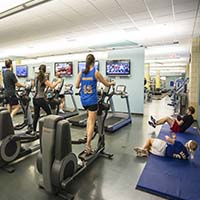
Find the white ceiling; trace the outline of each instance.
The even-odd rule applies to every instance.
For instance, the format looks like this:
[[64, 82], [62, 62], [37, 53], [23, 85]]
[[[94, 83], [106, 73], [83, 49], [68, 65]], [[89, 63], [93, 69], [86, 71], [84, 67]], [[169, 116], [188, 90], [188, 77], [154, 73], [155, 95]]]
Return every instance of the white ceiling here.
[[[151, 46], [146, 49], [146, 61], [157, 59], [172, 59], [189, 58], [189, 53], [191, 46], [191, 38], [200, 35], [200, 12], [197, 13], [197, 9], [199, 0], [54, 0], [0, 20], [0, 59], [5, 57], [14, 56], [32, 56], [51, 55], [61, 53], [71, 53], [81, 51], [88, 51], [91, 46], [97, 46], [107, 44], [130, 41], [147, 46]], [[179, 41], [179, 44], [172, 45], [174, 41]], [[0, 1], [0, 6], [3, 1]]]

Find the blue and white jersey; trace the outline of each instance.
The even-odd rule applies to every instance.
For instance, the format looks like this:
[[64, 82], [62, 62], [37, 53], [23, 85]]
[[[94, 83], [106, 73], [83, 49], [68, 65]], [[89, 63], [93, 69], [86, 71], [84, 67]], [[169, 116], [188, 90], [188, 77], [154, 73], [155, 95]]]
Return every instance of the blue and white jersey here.
[[98, 103], [97, 85], [97, 80], [95, 76], [96, 68], [95, 70], [95, 66], [93, 69], [86, 74], [83, 72], [82, 71], [81, 78], [81, 82], [80, 80], [81, 86], [81, 90], [80, 94], [81, 98], [81, 102], [83, 106], [87, 106], [94, 105]]

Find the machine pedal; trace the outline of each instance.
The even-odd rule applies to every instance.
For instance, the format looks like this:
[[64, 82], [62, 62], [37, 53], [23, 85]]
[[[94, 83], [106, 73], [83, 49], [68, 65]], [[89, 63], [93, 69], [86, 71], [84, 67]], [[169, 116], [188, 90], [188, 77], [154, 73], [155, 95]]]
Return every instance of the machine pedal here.
[[94, 152], [89, 155], [88, 156], [84, 150], [83, 152], [81, 152], [78, 156], [78, 157], [81, 161], [85, 161], [86, 162], [90, 160], [92, 157], [93, 159], [93, 157], [95, 153], [96, 152]]

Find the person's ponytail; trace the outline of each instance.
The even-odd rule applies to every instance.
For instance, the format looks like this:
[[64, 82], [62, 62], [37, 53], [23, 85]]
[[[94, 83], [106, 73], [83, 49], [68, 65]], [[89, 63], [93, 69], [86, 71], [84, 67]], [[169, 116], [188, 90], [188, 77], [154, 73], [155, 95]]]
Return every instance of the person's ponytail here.
[[90, 66], [95, 64], [95, 58], [93, 54], [88, 54], [86, 58], [86, 67], [83, 73], [86, 74], [89, 72], [90, 68]]
[[40, 65], [39, 69], [39, 73], [37, 77], [37, 80], [41, 82], [42, 83], [43, 83], [45, 79], [46, 65], [42, 64], [43, 65]]

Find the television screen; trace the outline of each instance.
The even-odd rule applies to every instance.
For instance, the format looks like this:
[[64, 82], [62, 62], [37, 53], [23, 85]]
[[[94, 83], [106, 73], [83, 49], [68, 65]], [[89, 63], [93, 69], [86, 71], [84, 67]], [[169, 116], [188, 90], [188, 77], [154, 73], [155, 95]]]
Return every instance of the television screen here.
[[19, 77], [27, 77], [28, 75], [28, 66], [26, 65], [17, 65], [16, 68], [16, 75]]
[[5, 70], [6, 72], [6, 67], [4, 66], [2, 66], [2, 74]]
[[55, 76], [57, 72], [60, 72], [60, 74], [62, 77], [67, 76], [72, 76], [73, 72], [73, 63], [71, 62], [59, 62], [54, 64], [55, 70]]
[[106, 75], [111, 76], [126, 76], [130, 75], [130, 60], [112, 60], [110, 61], [106, 61]]
[[[82, 71], [85, 69], [86, 63], [85, 61], [82, 61], [78, 62], [78, 74], [81, 70]], [[95, 67], [98, 71], [99, 69], [99, 61], [95, 61]]]

